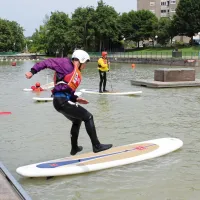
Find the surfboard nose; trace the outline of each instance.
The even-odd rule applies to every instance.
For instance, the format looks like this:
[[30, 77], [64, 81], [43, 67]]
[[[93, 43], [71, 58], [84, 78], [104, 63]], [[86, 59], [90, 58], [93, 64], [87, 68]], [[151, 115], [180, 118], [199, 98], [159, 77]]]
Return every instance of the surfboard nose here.
[[175, 143], [179, 144], [180, 147], [184, 146], [183, 145], [183, 141], [177, 138], [171, 138], [171, 141], [172, 139]]
[[23, 167], [20, 167], [16, 169], [16, 172], [21, 175], [24, 176], [23, 174], [25, 174], [21, 171], [24, 171], [20, 169]]

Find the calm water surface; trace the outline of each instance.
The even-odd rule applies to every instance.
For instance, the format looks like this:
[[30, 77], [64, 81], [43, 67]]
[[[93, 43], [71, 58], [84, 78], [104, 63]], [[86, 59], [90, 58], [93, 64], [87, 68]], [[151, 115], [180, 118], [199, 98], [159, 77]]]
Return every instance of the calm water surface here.
[[[17, 62], [17, 67], [12, 67], [9, 62], [0, 62], [0, 111], [11, 111], [13, 115], [0, 116], [0, 159], [31, 197], [34, 200], [140, 200], [152, 199], [157, 200], [198, 200], [200, 195], [200, 158], [199, 154], [200, 148], [200, 87], [184, 88], [156, 89], [134, 86], [129, 83], [131, 79], [153, 79], [154, 70], [163, 66], [136, 65], [135, 73], [131, 68], [131, 64], [112, 64], [108, 79], [108, 90], [113, 89], [119, 91], [133, 91], [142, 90], [143, 94], [138, 97], [105, 96], [84, 94], [83, 97], [90, 101], [90, 104], [83, 106], [93, 114], [100, 142], [111, 143], [115, 146], [164, 137], [177, 137], [184, 141], [184, 145], [180, 150], [158, 158], [101, 171], [78, 175], [57, 177], [48, 180], [41, 178], [30, 179], [19, 176], [15, 171], [18, 166], [69, 156], [70, 148], [70, 133], [71, 123], [55, 110], [52, 103], [34, 103], [32, 99], [36, 94], [29, 92], [24, 92], [22, 88], [29, 88], [37, 81], [44, 85], [47, 80], [51, 81], [53, 74], [51, 70], [44, 70], [28, 81], [23, 74], [33, 66], [34, 61]], [[99, 78], [95, 63], [90, 63], [83, 73], [83, 82], [79, 89], [86, 88], [98, 89]], [[84, 148], [83, 152], [88, 152], [92, 150], [90, 141], [83, 124], [81, 128], [79, 142]], [[40, 94], [41, 97], [49, 97], [51, 93], [47, 91]], [[200, 70], [196, 67], [196, 78], [200, 78]]]

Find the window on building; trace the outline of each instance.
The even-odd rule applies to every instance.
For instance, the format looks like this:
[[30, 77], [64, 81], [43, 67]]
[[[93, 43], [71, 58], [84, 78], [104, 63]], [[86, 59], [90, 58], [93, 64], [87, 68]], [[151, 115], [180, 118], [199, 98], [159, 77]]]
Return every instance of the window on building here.
[[150, 6], [155, 6], [155, 2], [150, 2]]
[[155, 13], [155, 10], [149, 10], [153, 13]]
[[176, 0], [170, 0], [170, 4], [176, 4]]
[[166, 2], [161, 2], [161, 6], [166, 6]]
[[161, 10], [161, 13], [166, 13], [168, 11], [164, 10]]
[[176, 12], [175, 8], [171, 8], [170, 11], [171, 12]]

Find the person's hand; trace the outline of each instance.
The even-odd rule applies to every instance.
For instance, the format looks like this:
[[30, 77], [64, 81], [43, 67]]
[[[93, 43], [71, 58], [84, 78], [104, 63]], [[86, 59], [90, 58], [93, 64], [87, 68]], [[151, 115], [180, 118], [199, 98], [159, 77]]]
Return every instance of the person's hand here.
[[110, 65], [110, 62], [108, 62], [108, 65]]
[[78, 97], [76, 101], [81, 104], [87, 104], [90, 103], [86, 100], [82, 98], [80, 98]]
[[27, 79], [29, 79], [34, 75], [30, 72], [27, 72], [25, 75]]

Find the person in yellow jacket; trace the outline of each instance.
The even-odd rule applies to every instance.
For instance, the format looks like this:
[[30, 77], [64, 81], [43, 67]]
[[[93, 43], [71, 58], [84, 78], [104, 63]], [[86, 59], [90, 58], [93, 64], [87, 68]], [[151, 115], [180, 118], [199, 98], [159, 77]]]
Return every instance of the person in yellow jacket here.
[[[107, 52], [103, 51], [102, 53], [102, 57], [98, 59], [98, 67], [100, 78], [99, 89], [99, 93], [106, 92], [108, 92], [108, 90], [106, 90], [106, 84], [107, 80], [106, 73], [107, 72], [109, 71], [110, 63], [107, 58]], [[102, 84], [103, 86], [103, 92], [102, 89]]]

